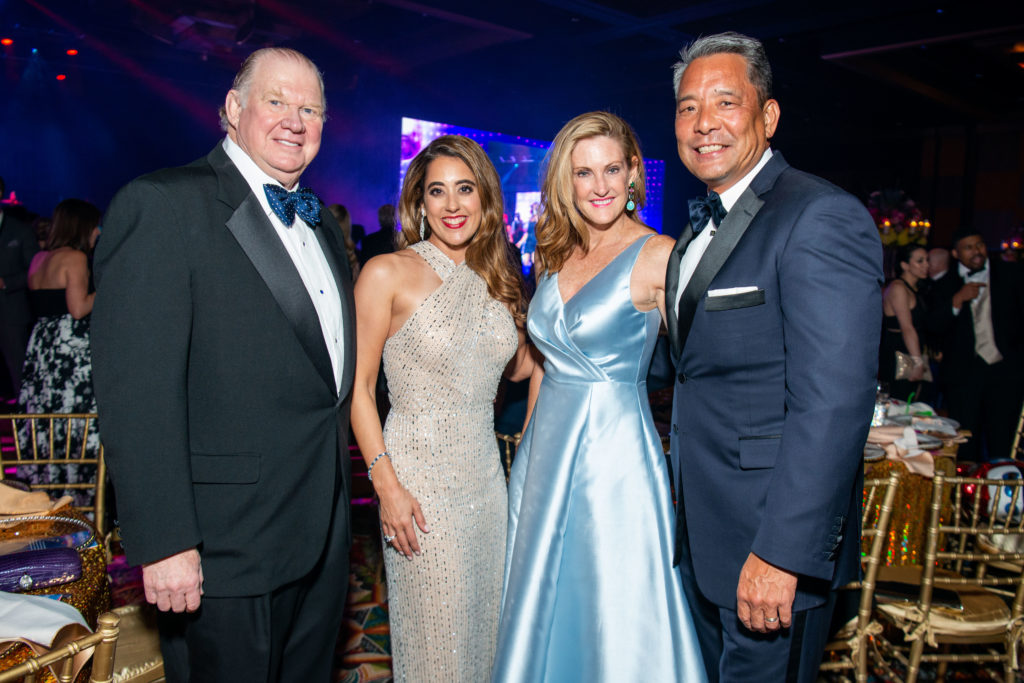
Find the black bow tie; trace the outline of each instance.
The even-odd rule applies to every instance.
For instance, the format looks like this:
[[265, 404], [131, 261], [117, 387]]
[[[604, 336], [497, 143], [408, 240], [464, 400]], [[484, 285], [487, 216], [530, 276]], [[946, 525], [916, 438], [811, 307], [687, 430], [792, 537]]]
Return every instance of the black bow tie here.
[[711, 191], [707, 196], [688, 200], [691, 229], [696, 234], [700, 233], [710, 220], [714, 219], [715, 225], [720, 227], [727, 213], [717, 192]]
[[289, 192], [281, 186], [267, 183], [263, 186], [271, 208], [285, 226], [291, 227], [297, 213], [310, 227], [314, 227], [320, 223], [320, 205], [319, 200], [312, 190], [305, 187], [293, 192]]

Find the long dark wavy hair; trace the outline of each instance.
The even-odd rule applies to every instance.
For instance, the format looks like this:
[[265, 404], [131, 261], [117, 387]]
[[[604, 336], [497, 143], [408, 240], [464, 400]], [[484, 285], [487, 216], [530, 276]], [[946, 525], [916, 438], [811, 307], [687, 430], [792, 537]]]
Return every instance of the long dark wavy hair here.
[[[524, 324], [527, 305], [525, 289], [518, 261], [514, 256], [515, 249], [511, 249], [504, 227], [503, 212], [503, 199], [499, 177], [492, 163], [478, 143], [464, 136], [446, 135], [434, 140], [413, 159], [406, 172], [399, 201], [399, 214], [402, 226], [399, 238], [399, 249], [421, 241], [419, 230], [421, 212], [424, 202], [425, 180], [429, 164], [441, 156], [459, 159], [467, 165], [474, 175], [479, 192], [482, 214], [480, 227], [470, 241], [466, 253], [466, 264], [485, 281], [490, 296], [507, 307], [518, 325]], [[432, 231], [427, 223], [424, 238], [428, 238]]]

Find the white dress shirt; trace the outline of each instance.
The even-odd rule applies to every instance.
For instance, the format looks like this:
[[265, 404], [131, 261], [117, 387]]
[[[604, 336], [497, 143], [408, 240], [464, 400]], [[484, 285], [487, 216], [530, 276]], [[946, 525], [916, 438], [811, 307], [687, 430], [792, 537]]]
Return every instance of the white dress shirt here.
[[[682, 294], [685, 289], [716, 232], [717, 228], [712, 218], [704, 229], [694, 237], [687, 247], [681, 258], [678, 285], [675, 297], [674, 307], [678, 311]], [[772, 156], [772, 151], [768, 147], [755, 167], [735, 184], [720, 194], [721, 201], [725, 210], [730, 211], [743, 193]]]
[[[989, 261], [986, 257], [985, 263], [981, 270], [971, 275], [969, 268], [958, 262], [957, 265], [958, 273], [965, 284], [969, 282], [983, 284], [986, 288], [989, 284]], [[953, 307], [953, 312], [954, 316], [959, 314], [961, 308]], [[979, 291], [979, 296], [974, 299], [975, 301], [981, 296]]]
[[293, 226], [285, 226], [270, 207], [263, 184], [282, 185], [262, 170], [230, 137], [226, 137], [223, 144], [224, 150], [247, 182], [288, 253], [308, 293], [317, 313], [331, 362], [336, 384], [336, 390], [340, 389], [344, 341], [341, 300], [331, 269], [321, 249], [313, 229], [297, 214]]

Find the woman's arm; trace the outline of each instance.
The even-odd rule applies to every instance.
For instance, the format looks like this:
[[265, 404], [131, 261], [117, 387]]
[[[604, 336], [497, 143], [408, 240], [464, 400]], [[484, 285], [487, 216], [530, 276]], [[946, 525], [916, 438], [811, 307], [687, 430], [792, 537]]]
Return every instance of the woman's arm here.
[[654, 235], [642, 248], [631, 278], [631, 297], [636, 308], [642, 311], [648, 311], [657, 306], [662, 318], [662, 322], [666, 322], [665, 295], [665, 285], [668, 262], [675, 244], [671, 237], [663, 235]]
[[88, 292], [89, 273], [88, 268], [88, 260], [84, 252], [72, 250], [61, 256], [64, 261], [65, 287], [66, 304], [69, 312], [74, 319], [81, 319], [87, 316], [92, 312], [95, 294]]
[[505, 369], [504, 376], [512, 382], [518, 382], [531, 377], [535, 366], [542, 358], [539, 353], [526, 337], [525, 330], [517, 326], [518, 342], [517, 350]]
[[530, 383], [528, 392], [527, 407], [523, 427], [523, 433], [529, 424], [539, 393], [544, 374], [543, 363], [539, 353], [534, 347], [534, 351], [538, 356], [534, 364], [533, 370], [530, 376]]
[[918, 333], [913, 325], [910, 304], [912, 295], [906, 286], [891, 285], [887, 292], [887, 299], [892, 308], [899, 323], [903, 341], [914, 362], [914, 367], [911, 374], [907, 379], [911, 381], [917, 381], [921, 379], [924, 373], [925, 363], [921, 350]]
[[372, 484], [380, 500], [380, 514], [382, 530], [386, 536], [394, 536], [392, 543], [396, 549], [410, 559], [421, 552], [413, 523], [414, 519], [422, 531], [429, 532], [418, 501], [401, 485], [393, 468], [389, 456], [376, 457], [386, 451], [376, 400], [376, 385], [384, 345], [390, 329], [398, 276], [393, 256], [385, 255], [370, 260], [364, 268], [354, 290], [356, 307], [357, 355], [351, 412], [352, 429], [367, 467], [372, 464]]

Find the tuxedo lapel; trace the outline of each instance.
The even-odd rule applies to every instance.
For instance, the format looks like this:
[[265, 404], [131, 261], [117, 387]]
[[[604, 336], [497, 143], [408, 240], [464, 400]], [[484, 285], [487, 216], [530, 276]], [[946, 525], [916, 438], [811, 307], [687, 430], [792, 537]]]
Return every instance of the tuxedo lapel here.
[[[336, 391], [334, 373], [318, 316], [303, 282], [290, 257], [259, 202], [219, 144], [207, 158], [221, 179], [218, 199], [234, 209], [226, 225], [268, 288], [280, 308], [291, 324], [301, 345], [332, 392]], [[331, 267], [337, 279], [337, 266], [332, 262]], [[326, 256], [330, 250], [324, 249]]]
[[755, 193], [752, 187], [748, 187], [724, 219], [722, 225], [716, 228], [716, 232], [682, 294], [679, 305], [677, 328], [678, 347], [680, 355], [685, 344], [699, 301], [703, 297], [712, 281], [733, 251], [764, 202]]
[[[677, 331], [672, 346], [677, 359], [681, 356], [699, 303], [711, 283], [733, 251], [764, 203], [762, 196], [770, 191], [781, 174], [788, 166], [781, 153], [775, 152], [746, 189], [726, 216], [709, 245], [680, 298], [676, 324], [669, 327], [670, 335], [673, 328]], [[674, 252], [669, 266], [670, 270], [675, 260], [677, 287], [679, 263]], [[683, 255], [679, 252], [678, 259]]]
[[669, 259], [666, 276], [665, 294], [666, 298], [666, 325], [669, 336], [673, 361], [677, 361], [681, 353], [681, 346], [679, 342], [677, 309], [675, 304], [679, 283], [680, 264], [687, 247], [694, 238], [694, 233], [689, 222], [676, 242]]

